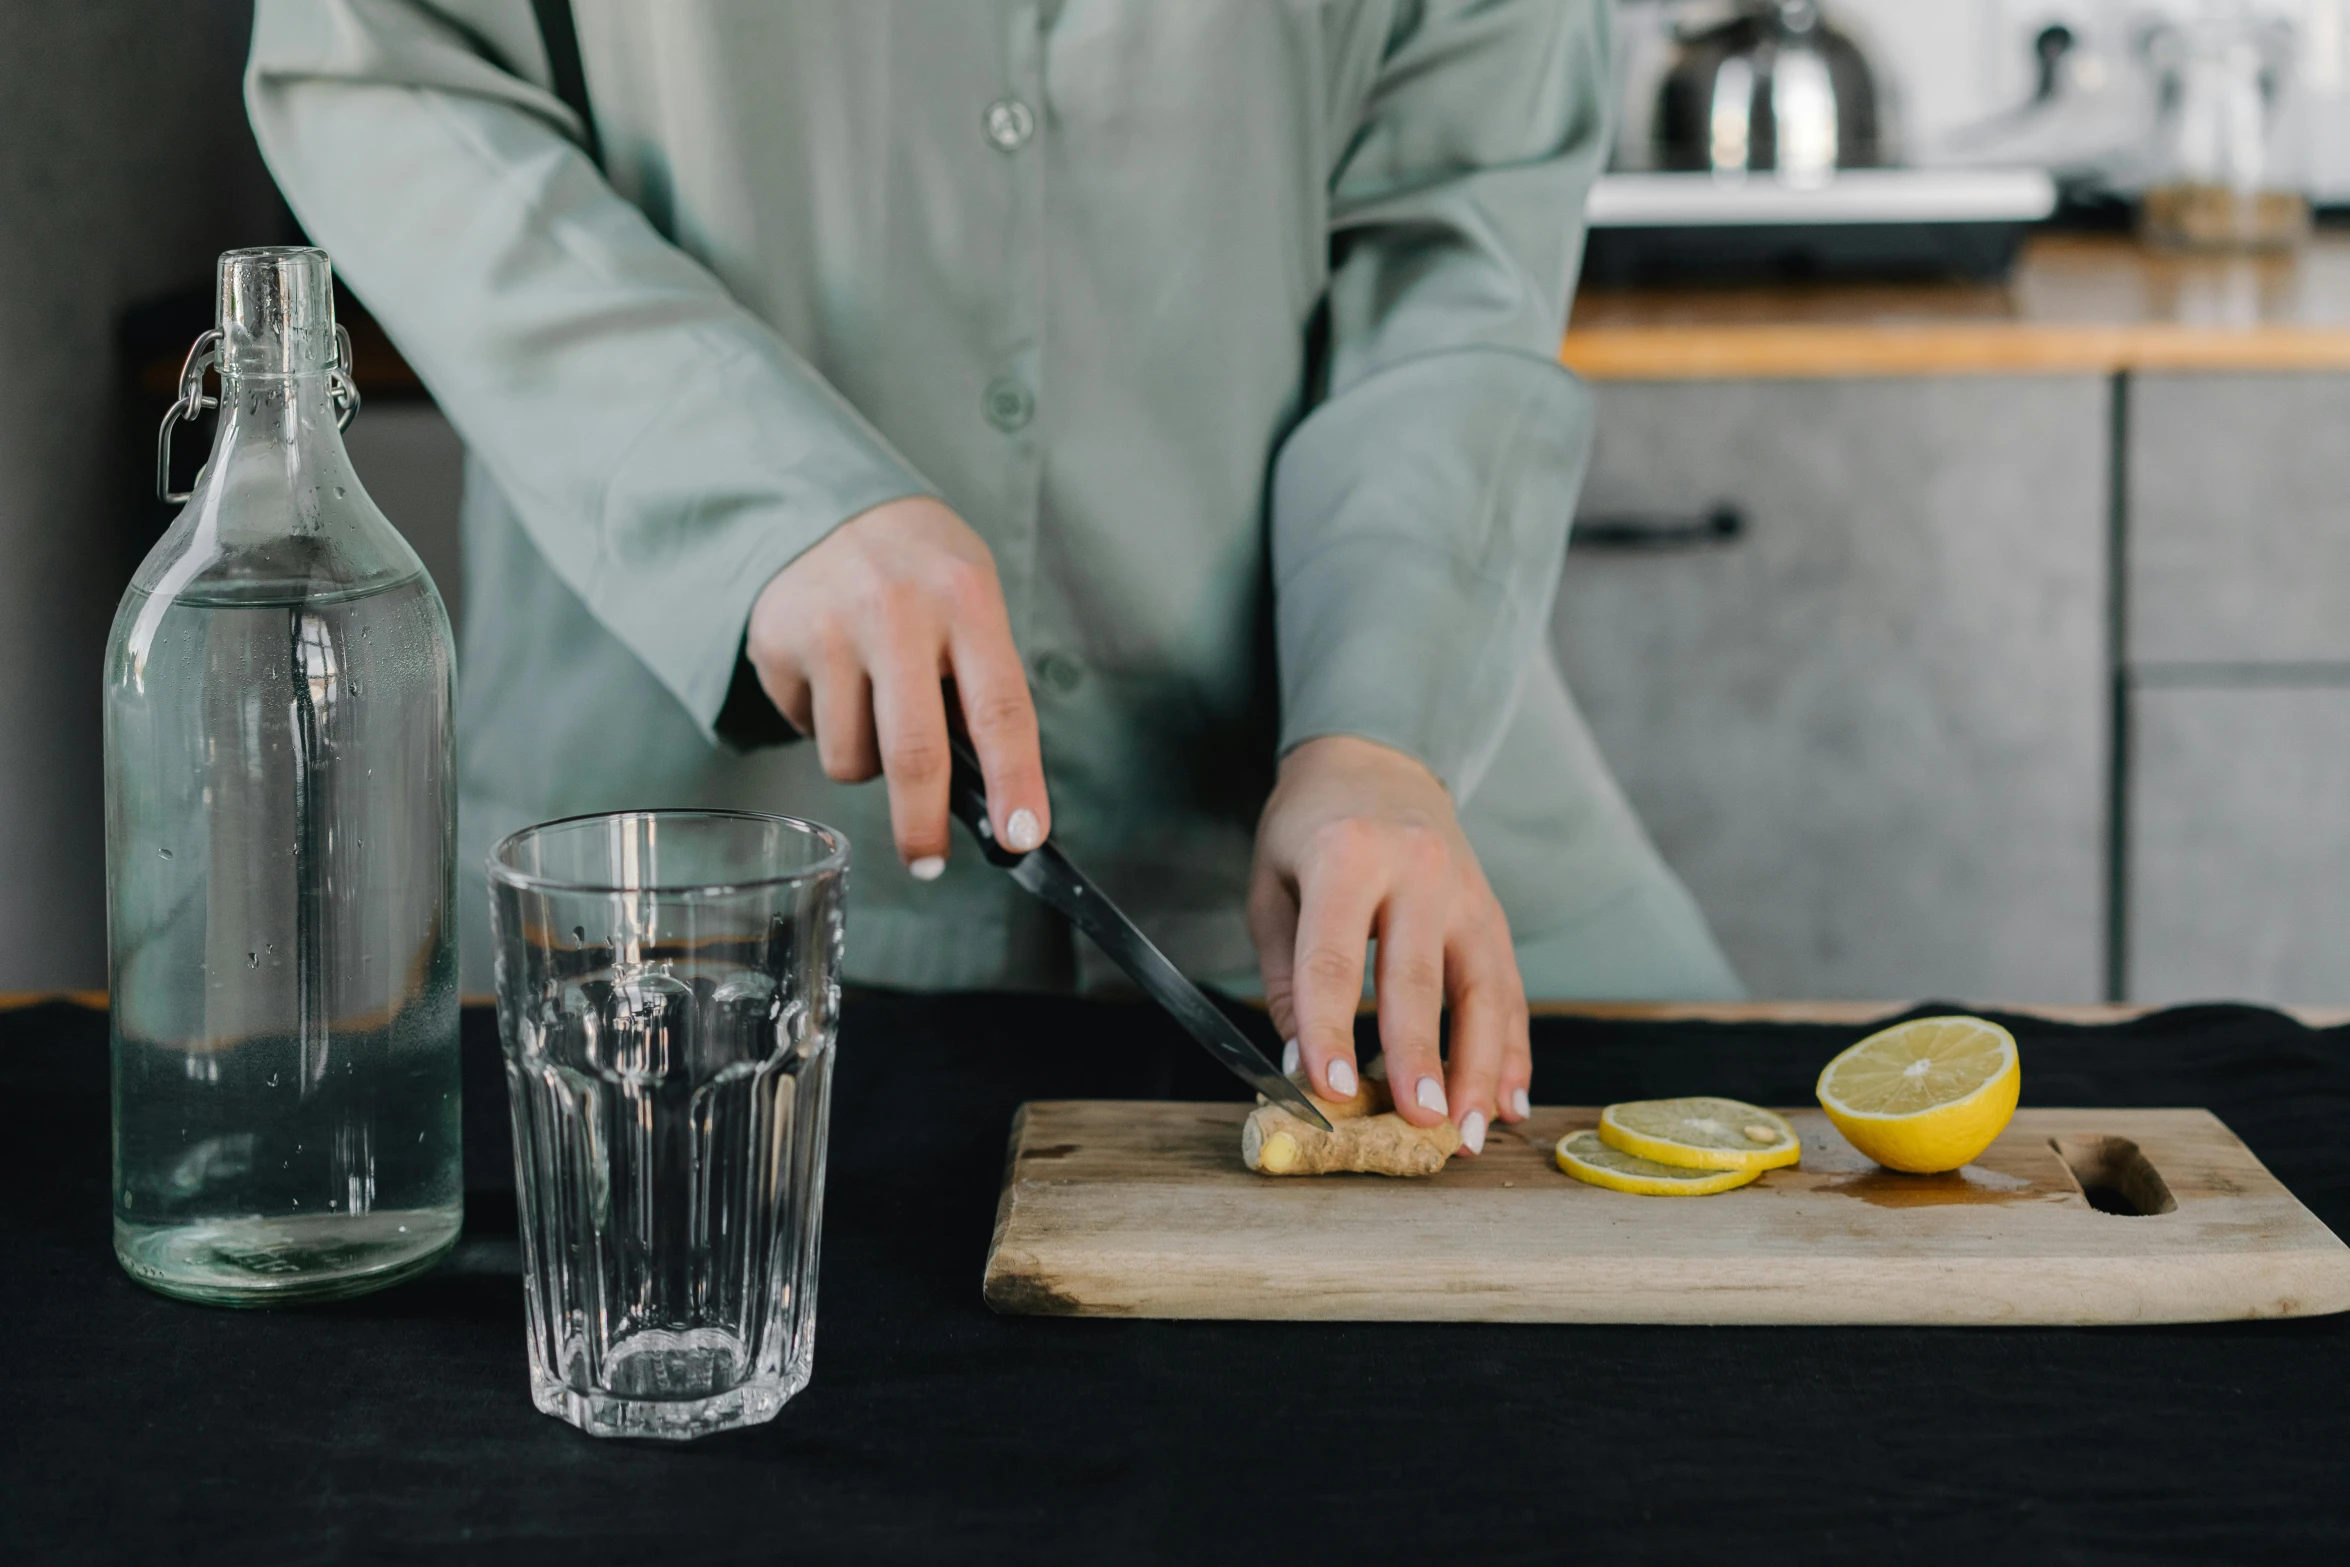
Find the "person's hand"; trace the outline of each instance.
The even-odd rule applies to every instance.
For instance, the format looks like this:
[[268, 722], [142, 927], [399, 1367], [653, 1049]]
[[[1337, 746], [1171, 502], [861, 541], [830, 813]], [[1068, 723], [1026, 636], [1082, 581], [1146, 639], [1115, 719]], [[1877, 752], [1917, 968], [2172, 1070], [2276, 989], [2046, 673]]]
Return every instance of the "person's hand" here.
[[[1247, 912], [1273, 1020], [1293, 1046], [1316, 1093], [1344, 1100], [1357, 1088], [1353, 1025], [1362, 990], [1367, 939], [1377, 937], [1376, 995], [1380, 1038], [1398, 1114], [1418, 1126], [1454, 1117], [1467, 1152], [1480, 1152], [1491, 1118], [1525, 1119], [1531, 1073], [1526, 1004], [1506, 918], [1458, 824], [1450, 795], [1427, 767], [1401, 752], [1362, 739], [1338, 736], [1310, 740], [1287, 754], [1259, 825]], [[1449, 1078], [1439, 1054], [1440, 1018], [1448, 1000], [1453, 1014]]]
[[943, 503], [919, 496], [886, 503], [853, 517], [776, 574], [759, 594], [749, 618], [744, 649], [768, 698], [801, 733], [813, 736], [826, 775], [847, 783], [885, 776], [896, 847], [910, 873], [926, 881], [942, 874], [949, 845], [949, 728], [942, 680], [952, 680], [968, 736], [983, 768], [992, 824], [999, 842], [1022, 853], [1042, 843], [1050, 830], [1050, 811], [1041, 763], [1037, 720], [990, 551], [976, 533]]

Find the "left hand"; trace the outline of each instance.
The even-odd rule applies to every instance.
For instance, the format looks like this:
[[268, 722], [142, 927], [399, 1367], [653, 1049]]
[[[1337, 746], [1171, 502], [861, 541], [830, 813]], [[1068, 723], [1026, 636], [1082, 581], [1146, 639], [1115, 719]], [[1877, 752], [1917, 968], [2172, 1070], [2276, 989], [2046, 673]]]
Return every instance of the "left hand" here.
[[[1315, 1092], [1335, 1100], [1350, 1097], [1357, 1083], [1353, 1025], [1363, 983], [1367, 942], [1378, 939], [1375, 985], [1380, 1037], [1398, 1114], [1422, 1127], [1453, 1117], [1468, 1153], [1480, 1152], [1491, 1119], [1524, 1120], [1531, 1072], [1526, 1003], [1506, 917], [1459, 825], [1449, 793], [1424, 765], [1404, 753], [1357, 737], [1331, 736], [1307, 741], [1286, 755], [1259, 824], [1247, 912], [1273, 1020], [1296, 1049]], [[1439, 1052], [1440, 1019], [1448, 1001], [1454, 1013], [1449, 1074]]]

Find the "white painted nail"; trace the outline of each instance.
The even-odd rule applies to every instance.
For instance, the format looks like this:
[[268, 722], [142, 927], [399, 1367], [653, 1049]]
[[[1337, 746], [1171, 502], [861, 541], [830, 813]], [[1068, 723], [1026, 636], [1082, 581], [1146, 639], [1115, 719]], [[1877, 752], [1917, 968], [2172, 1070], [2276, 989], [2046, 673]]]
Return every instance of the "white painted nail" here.
[[1036, 849], [1043, 841], [1043, 834], [1035, 812], [1023, 807], [1012, 812], [1005, 822], [1004, 842], [1014, 852], [1025, 853]]
[[933, 855], [920, 857], [910, 862], [907, 867], [909, 873], [917, 880], [925, 882], [935, 881], [942, 875], [946, 867], [945, 857]]
[[1530, 1103], [1528, 1091], [1523, 1087], [1512, 1092], [1512, 1107], [1515, 1115], [1521, 1119], [1530, 1115]]
[[1484, 1144], [1487, 1126], [1486, 1116], [1480, 1111], [1471, 1110], [1460, 1122], [1459, 1131], [1463, 1146], [1472, 1154], [1481, 1153]]
[[1294, 1073], [1298, 1068], [1300, 1060], [1300, 1048], [1297, 1040], [1291, 1039], [1285, 1043], [1281, 1060], [1281, 1068], [1284, 1074]]
[[1438, 1079], [1432, 1076], [1420, 1078], [1415, 1091], [1415, 1097], [1420, 1107], [1442, 1114], [1447, 1113], [1448, 1105], [1444, 1089]]
[[1327, 1086], [1332, 1093], [1341, 1098], [1352, 1098], [1359, 1088], [1355, 1069], [1345, 1059], [1331, 1061], [1325, 1068], [1325, 1078]]

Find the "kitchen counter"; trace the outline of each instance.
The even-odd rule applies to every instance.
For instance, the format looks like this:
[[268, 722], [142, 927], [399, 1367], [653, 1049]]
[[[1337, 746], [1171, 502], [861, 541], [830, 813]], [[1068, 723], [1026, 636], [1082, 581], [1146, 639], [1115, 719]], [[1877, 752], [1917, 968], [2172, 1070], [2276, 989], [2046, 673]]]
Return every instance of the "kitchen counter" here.
[[[1012, 1109], [1037, 1097], [1232, 1099], [1240, 1091], [1152, 1010], [1030, 997], [910, 997], [860, 992], [846, 1006], [835, 1098], [815, 1382], [770, 1425], [680, 1448], [594, 1440], [532, 1410], [524, 1384], [522, 1309], [494, 1020], [466, 1012], [468, 1236], [446, 1266], [414, 1284], [329, 1308], [239, 1313], [166, 1301], [128, 1282], [108, 1250], [105, 1014], [59, 1002], [0, 1013], [0, 1091], [19, 1114], [0, 1146], [0, 1264], [8, 1269], [8, 1419], [0, 1449], [0, 1560], [288, 1561], [345, 1559], [522, 1560], [1322, 1561], [1746, 1555], [1924, 1554], [1968, 1559], [2339, 1558], [2350, 1545], [2350, 1496], [2338, 1485], [2339, 1413], [2350, 1393], [2350, 1317], [2139, 1329], [1865, 1330], [1120, 1321], [992, 1316], [978, 1291]], [[2210, 1105], [2322, 1219], [2350, 1225], [2350, 1038], [2251, 1008], [2213, 1006], [2088, 1028], [2018, 1017], [2027, 1104]], [[1803, 1103], [1819, 1064], [1866, 1025], [1544, 1017], [1534, 1023], [1539, 1098], [1586, 1102], [1695, 1089]]]
[[2322, 230], [2299, 251], [2271, 256], [2190, 256], [2152, 252], [2117, 234], [2044, 233], [2028, 241], [2012, 275], [2002, 283], [1833, 283], [1711, 288], [1586, 289], [1578, 295], [1561, 357], [1569, 367], [1594, 380], [2114, 373], [2147, 370], [2262, 371], [2350, 370], [2350, 232]]

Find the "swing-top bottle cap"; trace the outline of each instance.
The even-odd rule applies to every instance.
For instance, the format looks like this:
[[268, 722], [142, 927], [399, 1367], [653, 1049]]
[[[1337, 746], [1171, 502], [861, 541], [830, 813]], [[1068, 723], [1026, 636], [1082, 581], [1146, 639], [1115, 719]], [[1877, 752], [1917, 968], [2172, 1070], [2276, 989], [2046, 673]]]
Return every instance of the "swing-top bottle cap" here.
[[330, 257], [322, 250], [308, 247], [262, 247], [224, 252], [219, 259], [217, 327], [221, 334], [220, 362], [225, 373], [285, 375], [322, 371], [334, 366], [337, 356]]

